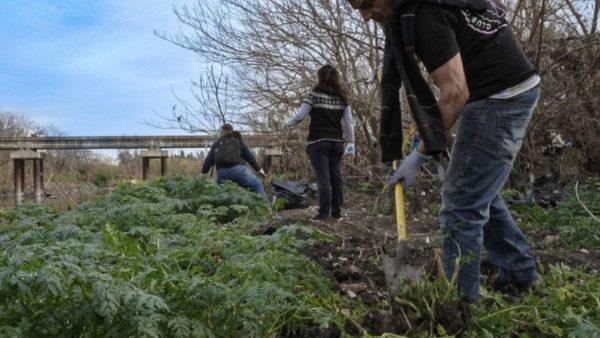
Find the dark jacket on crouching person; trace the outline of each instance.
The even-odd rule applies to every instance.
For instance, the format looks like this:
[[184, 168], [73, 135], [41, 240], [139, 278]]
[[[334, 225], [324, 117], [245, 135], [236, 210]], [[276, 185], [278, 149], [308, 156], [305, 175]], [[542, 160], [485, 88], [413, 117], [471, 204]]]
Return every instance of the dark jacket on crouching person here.
[[[205, 174], [209, 172], [211, 167], [215, 164], [217, 175], [217, 183], [227, 180], [231, 181], [243, 187], [261, 195], [268, 200], [267, 195], [261, 181], [258, 178], [245, 164], [247, 163], [257, 172], [262, 171], [258, 163], [248, 147], [244, 143], [236, 132], [227, 132], [216, 141], [212, 145], [208, 154], [204, 161], [201, 173]], [[233, 152], [224, 156], [220, 156], [219, 151], [224, 151]]]

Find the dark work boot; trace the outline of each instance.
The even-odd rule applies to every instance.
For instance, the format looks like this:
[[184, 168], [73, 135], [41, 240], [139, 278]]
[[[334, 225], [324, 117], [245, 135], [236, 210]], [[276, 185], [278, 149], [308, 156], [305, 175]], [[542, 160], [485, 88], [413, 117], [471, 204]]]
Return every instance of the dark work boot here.
[[321, 214], [318, 214], [314, 216], [309, 220], [317, 222], [318, 221], [324, 221], [328, 219], [329, 217], [329, 216]]

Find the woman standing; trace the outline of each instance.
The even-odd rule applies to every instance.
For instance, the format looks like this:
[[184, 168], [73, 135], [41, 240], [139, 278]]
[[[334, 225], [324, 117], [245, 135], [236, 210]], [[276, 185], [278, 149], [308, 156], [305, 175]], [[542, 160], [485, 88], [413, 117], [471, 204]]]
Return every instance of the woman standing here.
[[[309, 132], [306, 150], [313, 168], [316, 173], [319, 192], [319, 211], [313, 220], [324, 220], [331, 217], [337, 220], [341, 218], [341, 208], [343, 201], [343, 183], [341, 165], [343, 154], [355, 154], [354, 141], [354, 131], [351, 107], [347, 103], [347, 99], [344, 91], [340, 84], [337, 70], [328, 64], [319, 69], [317, 73], [318, 79], [317, 83], [294, 116], [284, 126], [289, 128], [302, 122], [306, 117], [310, 116]], [[342, 128], [342, 119], [344, 123], [344, 128]], [[345, 149], [344, 142], [348, 142]]]

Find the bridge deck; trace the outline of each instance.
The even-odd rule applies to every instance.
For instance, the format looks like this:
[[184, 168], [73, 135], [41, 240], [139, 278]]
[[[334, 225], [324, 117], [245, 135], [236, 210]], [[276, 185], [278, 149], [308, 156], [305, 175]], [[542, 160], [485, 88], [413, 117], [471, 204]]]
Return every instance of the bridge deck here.
[[[0, 138], [0, 150], [16, 150], [23, 149], [44, 150], [67, 149], [122, 149], [145, 148], [204, 148], [209, 147], [216, 138], [212, 135], [189, 135], [187, 136], [96, 136], [74, 137], [31, 137], [9, 138]], [[251, 146], [266, 146], [270, 144], [270, 137], [249, 135], [244, 137], [244, 142]]]

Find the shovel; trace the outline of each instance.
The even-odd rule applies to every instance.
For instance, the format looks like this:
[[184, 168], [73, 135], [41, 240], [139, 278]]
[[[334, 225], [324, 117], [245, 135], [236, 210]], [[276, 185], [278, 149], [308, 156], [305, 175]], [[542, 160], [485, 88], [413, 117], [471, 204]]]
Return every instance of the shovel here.
[[[401, 182], [395, 183], [395, 189], [394, 193], [395, 197], [396, 221], [397, 229], [397, 242], [396, 251], [388, 253], [384, 245], [382, 245], [383, 256], [382, 257], [387, 289], [391, 292], [400, 288], [406, 279], [412, 283], [418, 281], [425, 272], [423, 266], [420, 266], [407, 264], [405, 257], [407, 249], [407, 245], [406, 241], [407, 237], [403, 186]], [[394, 170], [399, 162], [398, 161], [393, 162]]]

